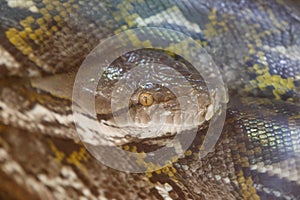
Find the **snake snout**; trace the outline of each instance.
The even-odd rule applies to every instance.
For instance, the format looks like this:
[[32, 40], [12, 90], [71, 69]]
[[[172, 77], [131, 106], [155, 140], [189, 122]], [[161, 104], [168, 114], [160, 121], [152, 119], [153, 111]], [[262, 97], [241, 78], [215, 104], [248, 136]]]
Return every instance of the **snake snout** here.
[[[190, 129], [193, 127], [202, 125], [206, 119], [205, 117], [209, 111], [209, 104], [210, 106], [209, 96], [205, 93], [198, 94], [196, 91], [182, 88], [182, 96], [177, 96], [168, 88], [164, 86], [153, 83], [153, 87], [145, 89], [141, 88], [137, 89], [130, 99], [129, 108], [130, 117], [135, 122], [135, 127], [139, 127], [143, 131], [151, 127], [160, 127], [162, 134], [155, 134], [163, 137], [163, 133], [173, 134], [178, 133], [183, 130]], [[192, 104], [192, 97], [199, 105]], [[149, 130], [147, 136], [150, 137]]]

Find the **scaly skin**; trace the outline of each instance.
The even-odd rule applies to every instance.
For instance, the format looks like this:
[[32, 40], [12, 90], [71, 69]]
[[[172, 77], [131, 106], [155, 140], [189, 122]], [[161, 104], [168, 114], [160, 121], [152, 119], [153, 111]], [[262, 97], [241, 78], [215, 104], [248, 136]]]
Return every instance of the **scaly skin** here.
[[[189, 199], [300, 199], [300, 160], [299, 156], [300, 126], [299, 98], [300, 94], [300, 40], [299, 3], [294, 1], [208, 1], [112, 1], [65, 1], [35, 0], [21, 1], [1, 0], [0, 5], [0, 69], [1, 73], [0, 88], [0, 198], [7, 199]], [[128, 174], [111, 169], [96, 161], [85, 149], [79, 141], [72, 119], [70, 99], [56, 96], [46, 91], [32, 87], [30, 81], [33, 77], [52, 76], [67, 72], [76, 72], [84, 58], [98, 43], [107, 37], [124, 30], [139, 26], [155, 26], [175, 29], [191, 35], [194, 39], [202, 43], [221, 70], [231, 95], [225, 126], [220, 139], [214, 150], [201, 160], [197, 159], [198, 146], [203, 139], [200, 131], [191, 149], [186, 152], [186, 157], [161, 170], [146, 174]], [[138, 144], [131, 144], [127, 147], [132, 151], [140, 151]]]

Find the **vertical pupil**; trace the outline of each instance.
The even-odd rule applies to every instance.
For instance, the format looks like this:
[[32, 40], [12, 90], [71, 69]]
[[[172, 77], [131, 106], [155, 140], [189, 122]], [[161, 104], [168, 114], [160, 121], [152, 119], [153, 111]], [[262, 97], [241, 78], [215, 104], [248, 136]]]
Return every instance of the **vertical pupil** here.
[[147, 93], [144, 93], [140, 94], [139, 98], [139, 102], [144, 106], [151, 106], [153, 102], [153, 96], [151, 94]]

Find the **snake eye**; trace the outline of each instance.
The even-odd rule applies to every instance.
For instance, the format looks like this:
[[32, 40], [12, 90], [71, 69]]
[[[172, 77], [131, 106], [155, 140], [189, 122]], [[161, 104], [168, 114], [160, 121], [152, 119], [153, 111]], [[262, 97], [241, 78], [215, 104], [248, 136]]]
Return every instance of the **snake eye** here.
[[152, 94], [145, 92], [143, 94], [142, 92], [139, 96], [139, 100], [140, 104], [142, 104], [144, 106], [151, 106], [153, 104], [154, 100]]

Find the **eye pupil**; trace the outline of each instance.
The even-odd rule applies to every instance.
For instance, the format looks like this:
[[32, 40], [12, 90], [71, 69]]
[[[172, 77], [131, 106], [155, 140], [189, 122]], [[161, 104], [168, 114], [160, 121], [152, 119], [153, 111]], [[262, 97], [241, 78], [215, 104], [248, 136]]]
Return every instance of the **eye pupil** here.
[[141, 105], [142, 104], [144, 106], [150, 106], [152, 105], [154, 100], [152, 94], [144, 92], [145, 93], [141, 93], [139, 97], [139, 101]]

